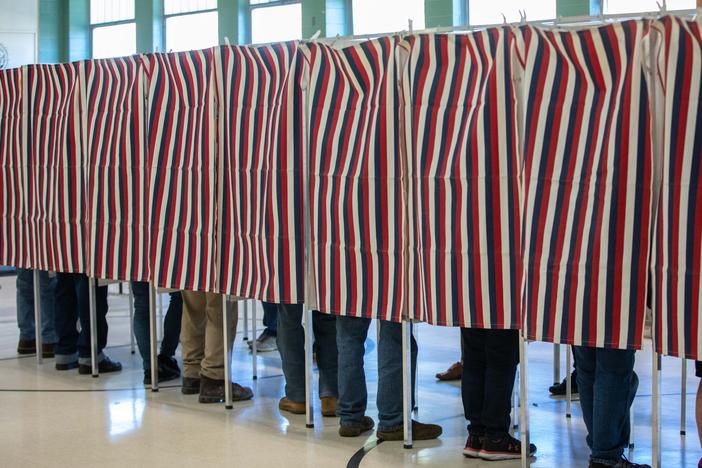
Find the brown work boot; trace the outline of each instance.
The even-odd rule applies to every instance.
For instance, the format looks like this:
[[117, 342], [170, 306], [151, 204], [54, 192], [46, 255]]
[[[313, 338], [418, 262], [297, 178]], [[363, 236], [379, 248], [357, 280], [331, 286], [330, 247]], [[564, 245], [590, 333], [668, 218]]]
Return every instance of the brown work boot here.
[[42, 357], [45, 358], [54, 358], [54, 350], [55, 344], [53, 343], [43, 343], [42, 346]]
[[321, 412], [324, 417], [336, 417], [336, 413], [337, 399], [336, 397], [321, 397]]
[[200, 390], [200, 378], [183, 377], [182, 386], [181, 390], [183, 394], [190, 395], [195, 394], [199, 394]]
[[[200, 384], [200, 390], [198, 400], [201, 403], [220, 403], [225, 401], [225, 384], [224, 380], [215, 380], [201, 375]], [[242, 386], [236, 383], [231, 383], [232, 387], [232, 402], [243, 401], [253, 398], [253, 392], [250, 388]]]
[[374, 427], [374, 421], [369, 416], [364, 416], [361, 422], [355, 423], [345, 424], [341, 424], [339, 430], [339, 435], [342, 437], [357, 437], [366, 432], [371, 431]]
[[17, 349], [17, 353], [21, 355], [28, 355], [36, 353], [36, 342], [33, 340], [21, 340], [20, 338]]
[[460, 380], [462, 376], [463, 370], [463, 365], [460, 361], [453, 364], [444, 372], [436, 374], [436, 378], [440, 381], [453, 381]]
[[[412, 439], [416, 441], [419, 440], [430, 440], [438, 438], [442, 433], [442, 427], [437, 425], [421, 423], [413, 420], [412, 423]], [[386, 441], [399, 441], [404, 440], [404, 429], [402, 425], [385, 429], [379, 429], [377, 432], [377, 438]]]
[[280, 400], [279, 405], [279, 410], [287, 412], [294, 414], [306, 414], [306, 402], [297, 402], [290, 400], [286, 397], [285, 397]]

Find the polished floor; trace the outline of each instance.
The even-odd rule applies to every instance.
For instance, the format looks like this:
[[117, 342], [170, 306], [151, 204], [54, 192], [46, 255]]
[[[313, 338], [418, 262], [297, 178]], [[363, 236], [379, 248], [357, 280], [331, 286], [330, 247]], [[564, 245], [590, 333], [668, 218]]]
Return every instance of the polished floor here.
[[[237, 467], [340, 467], [387, 468], [403, 466], [476, 467], [520, 466], [518, 461], [491, 463], [465, 459], [461, 454], [466, 434], [458, 384], [435, 383], [434, 374], [459, 358], [458, 331], [419, 325], [419, 420], [442, 424], [445, 433], [438, 441], [416, 442], [413, 450], [404, 450], [401, 443], [375, 444], [374, 436], [356, 439], [342, 439], [337, 436], [338, 419], [322, 419], [316, 401], [315, 429], [306, 429], [304, 417], [281, 414], [276, 407], [284, 386], [278, 353], [258, 354], [259, 379], [252, 381], [252, 358], [242, 340], [243, 327], [240, 322], [234, 354], [233, 373], [236, 382], [254, 387], [255, 398], [226, 411], [222, 405], [199, 405], [196, 397], [182, 395], [176, 381], [155, 394], [141, 385], [143, 374], [139, 357], [130, 353], [127, 295], [119, 295], [114, 287], [110, 295], [108, 355], [124, 363], [125, 371], [96, 379], [78, 375], [76, 371], [56, 372], [51, 359], [38, 366], [33, 357], [18, 358], [15, 352], [17, 338], [14, 277], [0, 277], [0, 467], [186, 467], [232, 466]], [[553, 370], [553, 346], [536, 342], [528, 347], [529, 390], [528, 401], [531, 439], [539, 448], [532, 467], [586, 467], [588, 453], [579, 406], [574, 402], [572, 420], [565, 417], [566, 401], [547, 396]], [[688, 436], [680, 437], [681, 387], [681, 360], [663, 359], [662, 410], [662, 467], [694, 467], [702, 454], [694, 425], [694, 398], [697, 384], [692, 363], [688, 363], [686, 425]], [[642, 382], [634, 405], [634, 449], [627, 455], [638, 462], [651, 462], [651, 374], [650, 343], [648, 349], [638, 354], [636, 368]], [[376, 375], [375, 331], [369, 333], [366, 363], [369, 391], [374, 396], [377, 382]], [[377, 417], [373, 396], [369, 402], [369, 415]]]

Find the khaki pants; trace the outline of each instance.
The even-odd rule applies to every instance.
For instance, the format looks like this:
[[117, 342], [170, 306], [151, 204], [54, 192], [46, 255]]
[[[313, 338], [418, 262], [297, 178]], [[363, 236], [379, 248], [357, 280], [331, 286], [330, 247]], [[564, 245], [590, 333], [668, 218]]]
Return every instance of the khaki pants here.
[[[183, 309], [181, 332], [181, 342], [183, 362], [183, 376], [190, 378], [199, 378], [203, 376], [216, 380], [224, 380], [224, 352], [222, 295], [213, 293], [182, 291]], [[230, 338], [233, 344], [236, 333], [238, 315], [235, 305], [232, 311]]]

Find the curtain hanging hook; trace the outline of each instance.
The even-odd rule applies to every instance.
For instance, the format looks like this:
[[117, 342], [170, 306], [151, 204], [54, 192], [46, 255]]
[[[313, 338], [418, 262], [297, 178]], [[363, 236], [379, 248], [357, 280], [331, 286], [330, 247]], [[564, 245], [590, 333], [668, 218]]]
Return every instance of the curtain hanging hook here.
[[506, 25], [507, 25], [507, 21], [506, 17], [504, 13], [500, 13], [503, 19], [503, 24]]

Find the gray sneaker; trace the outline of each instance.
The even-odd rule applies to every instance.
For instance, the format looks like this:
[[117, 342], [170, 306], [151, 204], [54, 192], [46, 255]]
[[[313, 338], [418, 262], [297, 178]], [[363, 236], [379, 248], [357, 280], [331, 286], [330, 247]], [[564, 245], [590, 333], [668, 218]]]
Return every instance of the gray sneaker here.
[[[257, 352], [268, 352], [277, 351], [277, 341], [276, 336], [271, 335], [267, 330], [264, 330], [256, 340]], [[253, 341], [250, 340], [248, 343], [249, 348], [253, 350]]]

